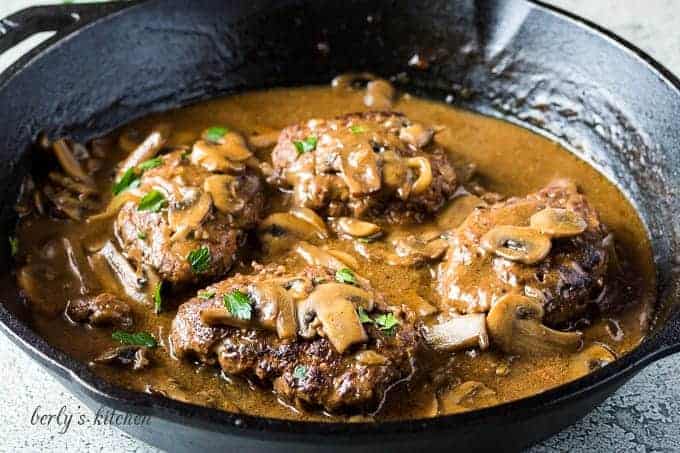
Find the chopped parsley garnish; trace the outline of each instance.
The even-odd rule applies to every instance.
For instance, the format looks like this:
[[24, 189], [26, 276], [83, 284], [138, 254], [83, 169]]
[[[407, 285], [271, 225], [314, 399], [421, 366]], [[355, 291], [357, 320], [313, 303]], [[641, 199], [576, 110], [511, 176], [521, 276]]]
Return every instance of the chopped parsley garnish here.
[[385, 332], [390, 335], [393, 333], [394, 329], [399, 323], [398, 319], [394, 315], [393, 313], [387, 313], [385, 314], [380, 314], [374, 318], [375, 322], [379, 329]]
[[301, 380], [305, 378], [306, 378], [308, 370], [307, 366], [301, 365], [297, 365], [294, 369], [293, 374], [293, 378], [297, 380]]
[[372, 318], [368, 315], [368, 313], [360, 306], [357, 311], [359, 319], [362, 324], [373, 324], [386, 334], [392, 336], [394, 332], [395, 327], [399, 324], [399, 320], [395, 317], [393, 313], [380, 314]]
[[139, 164], [137, 168], [143, 172], [144, 171], [158, 167], [162, 165], [164, 160], [160, 157], [155, 157]]
[[204, 134], [204, 138], [209, 141], [215, 143], [219, 142], [228, 131], [227, 127], [218, 126], [214, 126], [207, 129]]
[[167, 202], [164, 195], [159, 191], [154, 189], [145, 195], [140, 201], [138, 205], [138, 211], [144, 211], [159, 212], [162, 208], [166, 206]]
[[19, 247], [19, 243], [18, 238], [14, 237], [15, 236], [10, 236], [8, 239], [10, 247], [11, 256], [16, 256], [18, 252]]
[[367, 130], [364, 126], [358, 125], [354, 125], [350, 126], [350, 131], [354, 134], [360, 134], [366, 132], [367, 132]]
[[121, 331], [114, 331], [112, 334], [112, 339], [118, 341], [123, 344], [132, 345], [143, 346], [153, 348], [157, 346], [157, 342], [153, 336], [148, 333], [144, 332], [138, 332], [134, 333]]
[[316, 136], [309, 136], [305, 139], [300, 141], [293, 141], [294, 144], [297, 150], [298, 155], [304, 154], [315, 150], [317, 145], [318, 139]]
[[160, 157], [155, 157], [139, 164], [137, 167], [132, 167], [126, 170], [120, 179], [113, 185], [112, 190], [113, 194], [117, 195], [126, 190], [132, 188], [137, 188], [140, 184], [140, 178], [145, 171], [162, 165], [164, 160]]
[[374, 324], [374, 320], [368, 315], [364, 308], [360, 307], [359, 307], [357, 311], [359, 318], [360, 322], [363, 324], [365, 323]]
[[180, 157], [182, 158], [180, 159], [187, 159], [191, 154], [191, 150], [187, 150], [183, 151]]
[[190, 265], [192, 273], [198, 274], [207, 272], [210, 266], [212, 258], [209, 248], [207, 246], [203, 246], [198, 249], [193, 250], [187, 255], [187, 259]]
[[137, 234], [137, 238], [141, 240], [147, 239], [146, 238], [147, 236], [145, 232], [141, 231], [138, 231]]
[[208, 291], [204, 290], [198, 292], [198, 297], [201, 299], [206, 299], [204, 300], [212, 299], [215, 295], [216, 293], [213, 291]]
[[140, 176], [136, 173], [134, 168], [130, 168], [125, 171], [123, 175], [118, 181], [113, 184], [112, 190], [113, 194], [117, 195], [128, 189], [138, 187], [140, 183]]
[[357, 282], [356, 278], [354, 274], [349, 268], [344, 268], [336, 271], [335, 277], [336, 281], [340, 283], [351, 284], [356, 284]]
[[228, 310], [235, 318], [245, 320], [250, 320], [252, 315], [252, 306], [248, 295], [238, 290], [234, 290], [223, 297], [223, 301], [225, 306]]
[[157, 285], [153, 292], [154, 310], [156, 314], [160, 313], [162, 309], [162, 291], [163, 283], [162, 281], [157, 284]]

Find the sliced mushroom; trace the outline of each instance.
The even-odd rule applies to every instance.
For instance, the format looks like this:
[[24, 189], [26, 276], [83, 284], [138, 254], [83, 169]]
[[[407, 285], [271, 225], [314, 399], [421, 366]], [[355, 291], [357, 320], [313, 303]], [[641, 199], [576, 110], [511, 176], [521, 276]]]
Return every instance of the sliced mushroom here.
[[581, 344], [582, 336], [581, 332], [565, 332], [552, 329], [542, 323], [544, 309], [539, 301], [517, 294], [508, 294], [498, 299], [487, 315], [487, 327], [492, 341], [506, 353], [517, 354], [542, 355], [575, 352]]
[[448, 248], [448, 244], [445, 240], [438, 238], [427, 240], [427, 237], [412, 235], [392, 240], [395, 254], [387, 254], [386, 259], [388, 264], [405, 266], [412, 265], [419, 265], [426, 262], [440, 259], [444, 254]]
[[298, 319], [301, 324], [300, 329], [302, 335], [309, 338], [316, 334], [312, 321], [315, 317], [319, 322], [324, 335], [338, 352], [342, 353], [349, 347], [354, 344], [367, 342], [368, 338], [357, 313], [357, 306], [369, 311], [373, 310], [373, 301], [371, 295], [366, 291], [356, 286], [338, 283], [326, 283], [317, 286], [311, 294], [305, 300], [298, 303]]
[[486, 233], [481, 240], [481, 246], [488, 251], [512, 261], [517, 261], [529, 265], [539, 262], [547, 256], [551, 248], [551, 242], [549, 237], [530, 227], [506, 226], [497, 226]]
[[75, 194], [82, 196], [86, 196], [93, 195], [97, 194], [97, 190], [93, 187], [85, 184], [63, 175], [60, 173], [52, 171], [48, 174], [48, 178], [53, 182], [70, 191]]
[[208, 141], [205, 136], [207, 144], [213, 146], [219, 153], [221, 155], [233, 162], [243, 162], [252, 157], [252, 153], [248, 148], [245, 139], [238, 133], [231, 131], [226, 133], [216, 142]]
[[425, 147], [431, 142], [435, 131], [431, 128], [427, 128], [419, 123], [415, 123], [401, 128], [399, 134], [400, 139], [418, 149]]
[[269, 330], [276, 331], [278, 337], [282, 339], [295, 337], [297, 333], [297, 326], [296, 311], [294, 302], [288, 291], [279, 285], [273, 282], [266, 281], [253, 284], [249, 289], [249, 293], [255, 304], [258, 316], [258, 322], [265, 328]]
[[258, 229], [262, 233], [269, 233], [275, 236], [292, 236], [301, 239], [310, 241], [317, 240], [322, 240], [328, 238], [325, 226], [321, 227], [315, 222], [308, 221], [301, 216], [290, 213], [275, 213], [268, 216], [260, 225]]
[[192, 146], [191, 160], [192, 164], [200, 166], [211, 172], [230, 172], [239, 173], [245, 170], [245, 165], [243, 161], [231, 160], [224, 152], [220, 145], [209, 142], [205, 140], [199, 140]]
[[341, 217], [336, 220], [335, 224], [340, 232], [356, 238], [362, 238], [373, 237], [381, 233], [381, 227], [373, 223], [349, 217]]
[[375, 152], [366, 144], [347, 152], [341, 159], [342, 172], [341, 176], [350, 192], [354, 196], [360, 196], [370, 194], [378, 191], [381, 187], [381, 174], [378, 164], [378, 158]]
[[428, 158], [422, 157], [415, 157], [406, 159], [406, 164], [408, 168], [417, 169], [418, 171], [418, 178], [412, 183], [411, 194], [418, 195], [426, 191], [430, 186], [433, 180], [432, 171]]
[[238, 196], [237, 188], [238, 182], [237, 178], [231, 175], [223, 174], [218, 175], [213, 175], [208, 177], [204, 180], [203, 189], [207, 192], [211, 194], [214, 205], [221, 212], [227, 214], [233, 214], [241, 211], [245, 206], [245, 200]]
[[169, 226], [174, 232], [171, 237], [171, 241], [176, 241], [185, 239], [189, 233], [198, 229], [206, 218], [210, 214], [212, 206], [212, 196], [207, 192], [194, 189], [185, 201], [178, 203], [176, 202], [171, 204], [168, 210], [168, 222]]
[[121, 346], [106, 351], [98, 357], [94, 359], [94, 363], [101, 364], [122, 366], [136, 371], [148, 367], [150, 363], [149, 356], [149, 350], [145, 347], [133, 345]]
[[274, 146], [277, 142], [281, 131], [272, 131], [250, 136], [248, 139], [249, 144], [253, 147], [259, 149], [264, 148], [268, 148]]
[[487, 206], [487, 203], [477, 196], [467, 193], [465, 193], [452, 199], [440, 212], [436, 219], [437, 225], [442, 228], [449, 229], [458, 228], [468, 216], [475, 208]]
[[53, 143], [53, 150], [63, 170], [70, 176], [78, 181], [82, 182], [93, 188], [94, 186], [94, 181], [86, 173], [74, 155], [70, 147], [65, 139], [59, 139]]
[[295, 245], [294, 251], [306, 262], [310, 265], [322, 266], [336, 271], [348, 267], [356, 269], [356, 261], [353, 262], [341, 259], [325, 250], [305, 242], [301, 242]]
[[366, 92], [364, 98], [364, 103], [367, 107], [378, 110], [388, 110], [392, 108], [396, 92], [391, 83], [383, 79], [376, 79], [367, 83], [366, 88]]
[[585, 348], [574, 356], [570, 358], [570, 362], [568, 374], [570, 380], [577, 379], [605, 366], [610, 363], [616, 360], [616, 356], [610, 349], [600, 343], [595, 343]]
[[451, 414], [479, 408], [493, 406], [499, 404], [499, 400], [495, 391], [480, 382], [474, 381], [467, 381], [448, 391], [444, 392], [439, 395], [439, 415]]
[[63, 248], [69, 265], [69, 269], [79, 282], [80, 290], [81, 294], [87, 294], [94, 291], [98, 286], [96, 282], [96, 277], [92, 275], [91, 269], [88, 263], [80, 243], [76, 243], [67, 237], [63, 237], [62, 242]]
[[109, 203], [104, 211], [98, 214], [93, 215], [87, 218], [86, 222], [90, 222], [108, 219], [118, 214], [119, 210], [128, 202], [139, 202], [140, 196], [130, 191], [125, 191], [115, 196]]
[[137, 166], [143, 162], [155, 157], [158, 152], [163, 148], [167, 142], [170, 132], [168, 125], [159, 125], [146, 137], [142, 143], [138, 145], [122, 163], [118, 171], [116, 179], [118, 180], [129, 169]]
[[337, 76], [331, 81], [331, 85], [333, 89], [354, 89], [360, 84], [369, 82], [377, 78], [374, 74], [366, 72], [359, 73], [348, 73]]
[[487, 349], [489, 345], [489, 338], [487, 332], [485, 314], [481, 313], [477, 313], [460, 316], [455, 316], [425, 329], [425, 340], [435, 349], [447, 351], [455, 351], [474, 347], [478, 347], [483, 350]]
[[[107, 241], [97, 255], [104, 259], [110, 268], [109, 272], [113, 272], [119, 282], [122, 286], [126, 295], [136, 302], [144, 304], [150, 304], [152, 299], [145, 291], [145, 286], [146, 280], [139, 277], [137, 273], [127, 260], [110, 241]], [[98, 273], [95, 267], [95, 273], [100, 274]]]
[[74, 322], [86, 322], [93, 326], [113, 326], [124, 329], [130, 328], [133, 324], [132, 311], [127, 303], [121, 300], [117, 297], [108, 293], [102, 293], [94, 297], [87, 297], [69, 301], [66, 308], [65, 313], [68, 318]]
[[290, 214], [314, 226], [317, 230], [318, 234], [322, 235], [321, 239], [327, 238], [328, 234], [324, 220], [317, 214], [312, 210], [308, 208], [300, 207], [296, 207], [289, 210]]
[[530, 226], [544, 234], [554, 237], [561, 238], [574, 236], [582, 233], [587, 228], [587, 223], [585, 219], [575, 212], [571, 210], [559, 208], [546, 208], [530, 216]]

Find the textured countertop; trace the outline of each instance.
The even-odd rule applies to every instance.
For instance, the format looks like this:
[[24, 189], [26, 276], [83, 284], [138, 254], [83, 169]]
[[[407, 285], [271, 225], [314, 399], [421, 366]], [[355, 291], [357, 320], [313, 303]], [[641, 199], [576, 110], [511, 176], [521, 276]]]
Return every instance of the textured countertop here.
[[[77, 425], [74, 421], [66, 430], [63, 423], [41, 424], [39, 415], [62, 413], [62, 419], [70, 414], [76, 419], [81, 413], [91, 416], [91, 412], [2, 335], [0, 337], [0, 452], [31, 451], [121, 451], [154, 452], [159, 451], [109, 426]], [[660, 361], [648, 367], [586, 418], [564, 431], [532, 448], [530, 452], [629, 451], [680, 451], [680, 355]], [[653, 56], [676, 73], [680, 75], [680, 2], [672, 0], [553, 0], [548, 2], [588, 18], [624, 37]], [[32, 4], [45, 3], [26, 0], [0, 0], [0, 17]], [[0, 59], [0, 69], [7, 65], [11, 56], [3, 55]]]

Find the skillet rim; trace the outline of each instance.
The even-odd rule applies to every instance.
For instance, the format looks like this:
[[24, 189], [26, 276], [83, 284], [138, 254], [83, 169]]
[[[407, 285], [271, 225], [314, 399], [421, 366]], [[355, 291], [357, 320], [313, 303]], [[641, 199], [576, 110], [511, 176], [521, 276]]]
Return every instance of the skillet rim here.
[[[678, 310], [668, 314], [667, 319], [632, 351], [609, 365], [580, 379], [553, 388], [541, 393], [495, 406], [463, 413], [425, 419], [353, 423], [343, 422], [315, 422], [280, 419], [233, 413], [174, 400], [164, 397], [125, 389], [96, 376], [88, 367], [52, 346], [9, 311], [4, 305], [0, 303], [0, 330], [50, 372], [77, 385], [67, 390], [79, 396], [84, 394], [101, 405], [118, 409], [145, 414], [202, 429], [226, 432], [233, 435], [260, 438], [264, 435], [277, 434], [280, 441], [308, 441], [329, 435], [351, 437], [350, 443], [363, 442], [369, 435], [373, 441], [377, 441], [376, 435], [402, 436], [421, 432], [442, 433], [450, 429], [512, 415], [523, 417], [594, 394], [598, 390], [625, 380], [647, 365], [672, 353], [680, 350], [680, 343], [670, 344], [664, 341], [664, 334], [674, 322], [678, 322]], [[531, 6], [587, 31], [594, 38], [599, 38], [623, 50], [658, 75], [661, 82], [666, 84], [680, 98], [680, 80], [664, 66], [639, 48], [610, 31], [588, 20], [538, 0], [523, 0]], [[62, 39], [96, 23], [142, 5], [145, 0], [133, 0], [112, 11], [101, 8], [103, 14], [76, 26], [63, 33], [59, 33], [30, 50], [0, 74], [0, 88], [42, 53], [57, 45]], [[91, 12], [102, 6], [98, 4], [63, 5], [64, 8], [91, 8]]]

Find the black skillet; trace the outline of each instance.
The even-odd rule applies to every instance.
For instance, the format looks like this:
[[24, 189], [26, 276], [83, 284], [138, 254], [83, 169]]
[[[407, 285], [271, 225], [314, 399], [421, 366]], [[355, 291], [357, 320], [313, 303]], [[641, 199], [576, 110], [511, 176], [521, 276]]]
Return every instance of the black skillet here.
[[[590, 376], [532, 397], [488, 409], [432, 419], [385, 423], [339, 424], [303, 423], [232, 414], [117, 388], [97, 378], [84, 366], [51, 347], [31, 330], [30, 316], [22, 306], [11, 273], [8, 246], [1, 247], [0, 326], [9, 337], [91, 407], [105, 406], [132, 413], [153, 415], [151, 425], [123, 427], [132, 435], [168, 450], [202, 450], [373, 451], [517, 449], [549, 436], [585, 415], [646, 365], [680, 349], [680, 150], [680, 82], [663, 67], [631, 45], [593, 25], [546, 6], [519, 0], [439, 1], [283, 1], [153, 0], [145, 2], [37, 7], [21, 11], [1, 23], [0, 52], [38, 31], [57, 30], [57, 35], [33, 50], [0, 76], [0, 195], [2, 237], [10, 233], [15, 220], [13, 206], [19, 183], [32, 162], [27, 148], [42, 129], [52, 137], [66, 134], [84, 141], [140, 116], [227, 93], [270, 86], [324, 84], [339, 73], [360, 69], [395, 78], [406, 90], [435, 99], [452, 99], [455, 105], [516, 122], [559, 140], [614, 181], [637, 207], [651, 234], [658, 273], [658, 319], [652, 333], [635, 351]], [[416, 53], [429, 60], [428, 69], [410, 68], [408, 61]]]

